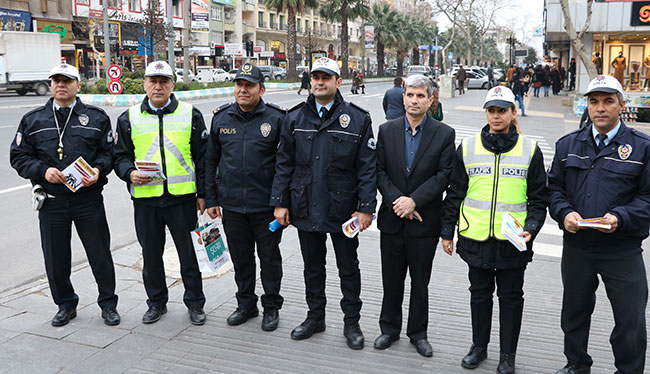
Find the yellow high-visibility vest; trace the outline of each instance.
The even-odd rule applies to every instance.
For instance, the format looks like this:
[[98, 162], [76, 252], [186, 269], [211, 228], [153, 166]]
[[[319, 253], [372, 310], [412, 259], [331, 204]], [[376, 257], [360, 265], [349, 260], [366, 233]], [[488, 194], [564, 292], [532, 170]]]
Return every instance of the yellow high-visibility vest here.
[[165, 114], [162, 118], [162, 129], [157, 115], [140, 110], [140, 104], [132, 106], [129, 110], [129, 118], [131, 125], [131, 138], [134, 146], [135, 160], [153, 161], [161, 163], [165, 170], [167, 181], [155, 181], [143, 186], [130, 184], [130, 192], [133, 197], [137, 198], [160, 197], [164, 191], [164, 183], [166, 183], [168, 192], [173, 195], [184, 195], [196, 192], [195, 173], [195, 168], [192, 158], [190, 145], [192, 126], [192, 105], [178, 101], [178, 106], [173, 113]]
[[536, 142], [520, 134], [516, 144], [510, 151], [496, 155], [483, 147], [480, 134], [463, 140], [463, 160], [469, 181], [467, 194], [461, 206], [458, 223], [459, 234], [467, 238], [478, 241], [484, 241], [491, 237], [501, 240], [506, 240], [501, 231], [502, 215], [506, 212], [510, 213], [524, 225], [527, 215], [527, 177], [530, 163], [536, 148]]

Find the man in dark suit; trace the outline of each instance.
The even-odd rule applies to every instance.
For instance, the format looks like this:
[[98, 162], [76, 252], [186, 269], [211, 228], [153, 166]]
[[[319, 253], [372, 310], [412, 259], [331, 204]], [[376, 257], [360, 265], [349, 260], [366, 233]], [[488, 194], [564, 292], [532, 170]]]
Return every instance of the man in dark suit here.
[[398, 118], [403, 118], [405, 112], [403, 102], [403, 98], [404, 90], [402, 86], [403, 84], [403, 77], [396, 77], [394, 80], [394, 86], [386, 91], [382, 103], [383, 109], [385, 113], [386, 120], [390, 120]]
[[428, 117], [426, 113], [432, 102], [433, 87], [427, 76], [415, 75], [405, 80], [404, 106], [406, 110], [405, 116], [388, 122], [380, 126], [377, 144], [377, 164], [378, 186], [383, 201], [379, 210], [378, 225], [381, 232], [382, 281], [384, 293], [379, 323], [382, 334], [375, 340], [374, 348], [385, 349], [400, 338], [404, 285], [407, 269], [411, 278], [411, 289], [407, 335], [419, 354], [428, 357], [432, 355], [432, 348], [427, 339], [428, 309], [428, 288], [434, 255], [440, 233], [440, 217], [442, 194], [447, 187], [455, 160], [455, 131], [443, 123]]

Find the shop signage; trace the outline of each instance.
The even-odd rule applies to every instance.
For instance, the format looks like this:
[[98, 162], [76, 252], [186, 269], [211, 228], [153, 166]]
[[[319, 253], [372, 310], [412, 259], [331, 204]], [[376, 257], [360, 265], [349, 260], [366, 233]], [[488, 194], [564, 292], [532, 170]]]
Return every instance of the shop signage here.
[[66, 44], [73, 44], [73, 36], [71, 24], [70, 22], [62, 22], [41, 20], [37, 20], [36, 24], [38, 33], [39, 32], [59, 34], [61, 43]]
[[278, 59], [286, 59], [286, 54], [284, 53], [275, 52], [273, 56], [273, 58]]
[[31, 31], [32, 17], [30, 12], [19, 11], [8, 9], [0, 8], [0, 31]]
[[192, 13], [192, 20], [191, 24], [192, 28], [192, 32], [205, 32], [205, 33], [209, 32], [209, 20], [208, 13]]
[[630, 25], [633, 26], [650, 26], [650, 1], [640, 1], [632, 3], [632, 11]]
[[280, 47], [280, 41], [273, 40], [272, 42], [271, 40], [271, 49], [274, 50], [279, 49]]
[[224, 48], [224, 54], [228, 56], [242, 56], [243, 54], [243, 47], [241, 43], [225, 43]]
[[262, 58], [269, 57], [273, 57], [274, 55], [274, 51], [261, 51], [260, 53], [260, 57]]

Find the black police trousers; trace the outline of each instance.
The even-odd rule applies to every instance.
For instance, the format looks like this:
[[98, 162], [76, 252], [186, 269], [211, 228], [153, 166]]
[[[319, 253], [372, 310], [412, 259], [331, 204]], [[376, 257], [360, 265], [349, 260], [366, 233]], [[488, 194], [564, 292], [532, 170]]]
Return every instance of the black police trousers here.
[[[325, 320], [326, 295], [325, 291], [326, 269], [326, 233], [298, 230], [304, 266], [303, 272], [305, 284], [306, 301], [309, 307], [308, 318], [319, 321]], [[360, 299], [361, 281], [357, 252], [358, 244], [358, 238], [348, 238], [342, 233], [329, 233], [334, 249], [340, 282], [342, 297], [340, 303], [344, 316], [344, 324], [355, 323], [359, 322], [362, 303]]]
[[509, 269], [483, 269], [469, 265], [470, 297], [472, 328], [474, 346], [487, 347], [490, 339], [493, 305], [493, 296], [496, 280], [497, 295], [499, 299], [499, 321], [500, 353], [516, 353], [518, 341], [520, 333], [524, 301], [523, 296], [523, 287], [525, 266]]
[[181, 275], [185, 289], [183, 300], [187, 308], [202, 308], [205, 303], [205, 297], [202, 290], [202, 279], [190, 234], [197, 226], [196, 202], [192, 200], [164, 207], [152, 206], [140, 203], [135, 199], [134, 204], [135, 227], [138, 240], [142, 248], [143, 258], [143, 281], [148, 298], [147, 303], [149, 307], [161, 307], [167, 304], [168, 294], [163, 259], [166, 237], [165, 226], [168, 227], [175, 245], [179, 258]]
[[90, 196], [66, 196], [47, 199], [39, 213], [41, 240], [43, 254], [49, 284], [53, 299], [60, 309], [67, 308], [77, 308], [79, 296], [74, 292], [70, 279], [71, 271], [71, 235], [73, 222], [84, 248], [97, 285], [99, 294], [97, 300], [100, 308], [116, 308], [118, 299], [115, 293], [115, 275], [114, 266], [110, 249], [110, 234], [105, 212], [102, 195], [98, 194]]
[[[644, 370], [647, 340], [645, 313], [648, 297], [646, 273], [641, 250], [631, 256], [603, 259], [596, 258], [589, 252], [564, 241], [564, 245], [561, 266], [564, 289], [561, 317], [561, 326], [565, 335], [564, 344], [564, 353], [569, 363], [592, 365], [593, 361], [587, 350], [591, 318], [595, 305], [595, 293], [599, 285], [597, 274], [601, 277], [613, 311], [615, 325], [609, 337], [615, 360], [616, 373], [642, 373]], [[615, 246], [612, 251], [619, 250]]]
[[261, 302], [264, 309], [281, 309], [284, 299], [280, 294], [281, 282], [283, 274], [282, 269], [282, 259], [279, 244], [281, 240], [282, 230], [274, 232], [269, 231], [268, 226], [274, 219], [273, 211], [258, 213], [238, 213], [224, 209], [222, 222], [224, 227], [230, 255], [234, 266], [237, 289], [236, 297], [238, 302], [238, 307], [244, 310], [256, 309], [258, 297], [255, 293], [256, 275], [255, 246], [260, 262], [260, 274], [264, 293], [261, 297]]
[[406, 335], [412, 340], [427, 339], [428, 316], [429, 312], [428, 289], [438, 237], [411, 237], [403, 230], [396, 234], [389, 234], [381, 233], [380, 239], [383, 293], [383, 297], [379, 323], [382, 335], [399, 336], [402, 324], [402, 307], [407, 269], [411, 280], [411, 286]]

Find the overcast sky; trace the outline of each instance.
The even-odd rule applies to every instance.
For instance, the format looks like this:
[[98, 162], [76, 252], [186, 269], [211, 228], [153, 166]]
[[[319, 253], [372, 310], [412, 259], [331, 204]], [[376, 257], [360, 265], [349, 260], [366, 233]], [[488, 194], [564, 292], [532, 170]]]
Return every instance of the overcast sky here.
[[[510, 4], [499, 11], [495, 21], [497, 25], [508, 27], [514, 29], [516, 38], [536, 48], [538, 52], [538, 56], [541, 56], [542, 50], [543, 37], [533, 37], [533, 30], [537, 27], [543, 27], [543, 20], [544, 0], [503, 0], [510, 3]], [[450, 22], [444, 14], [440, 14], [437, 19], [441, 30], [445, 30], [450, 27]]]

